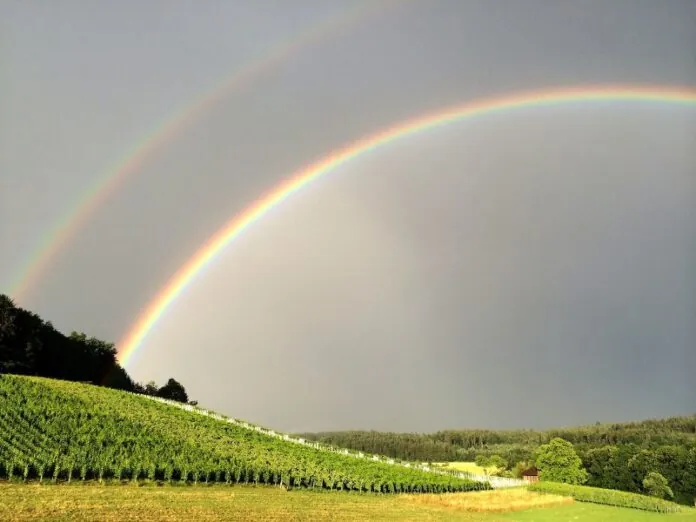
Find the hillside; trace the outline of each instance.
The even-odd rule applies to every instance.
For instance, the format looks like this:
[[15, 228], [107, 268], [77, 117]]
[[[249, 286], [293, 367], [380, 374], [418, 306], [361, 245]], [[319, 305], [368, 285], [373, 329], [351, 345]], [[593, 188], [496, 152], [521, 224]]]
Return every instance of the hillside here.
[[132, 393], [85, 384], [34, 377], [2, 375], [0, 381], [0, 477], [42, 481], [109, 480], [141, 480], [281, 484], [292, 487], [359, 490], [381, 492], [425, 492], [464, 491], [490, 488], [489, 484], [350, 456], [292, 442], [221, 418], [191, 413], [192, 406], [176, 407]]

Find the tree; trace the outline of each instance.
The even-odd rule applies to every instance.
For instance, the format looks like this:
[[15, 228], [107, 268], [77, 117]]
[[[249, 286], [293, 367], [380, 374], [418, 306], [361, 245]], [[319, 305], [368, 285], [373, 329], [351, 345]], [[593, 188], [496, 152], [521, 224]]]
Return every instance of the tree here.
[[582, 466], [582, 462], [571, 443], [561, 438], [554, 438], [550, 442], [539, 447], [536, 453], [536, 465], [539, 471], [540, 480], [566, 483], [571, 484], [584, 484], [587, 480], [587, 472]]
[[476, 456], [475, 460], [475, 464], [480, 467], [484, 468], [488, 467], [489, 463], [489, 457], [484, 454], [480, 454]]
[[154, 381], [150, 381], [145, 385], [144, 390], [144, 394], [152, 396], [157, 396], [159, 391], [158, 387]]
[[502, 470], [506, 469], [508, 464], [504, 458], [499, 455], [495, 454], [489, 458], [488, 463], [488, 467], [496, 468], [498, 470]]
[[674, 496], [666, 478], [658, 472], [649, 472], [643, 480], [643, 489], [648, 495], [662, 499], [671, 498]]
[[188, 403], [188, 396], [183, 385], [182, 385], [174, 379], [170, 378], [165, 385], [160, 388], [157, 392], [157, 396], [163, 398], [172, 400], [184, 403]]
[[3, 340], [8, 339], [13, 335], [15, 330], [14, 325], [14, 317], [15, 307], [14, 303], [10, 297], [0, 293], [0, 344], [2, 344]]

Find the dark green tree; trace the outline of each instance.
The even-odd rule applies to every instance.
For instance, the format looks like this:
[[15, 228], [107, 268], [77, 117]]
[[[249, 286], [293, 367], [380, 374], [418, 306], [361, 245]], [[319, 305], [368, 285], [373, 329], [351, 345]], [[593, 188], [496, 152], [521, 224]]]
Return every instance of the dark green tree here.
[[174, 379], [170, 378], [165, 385], [160, 388], [157, 392], [157, 396], [163, 398], [172, 400], [184, 403], [188, 403], [188, 396], [183, 385], [182, 385]]
[[157, 396], [159, 391], [159, 389], [156, 384], [155, 381], [149, 381], [149, 382], [145, 384], [143, 393], [147, 395], [153, 396]]

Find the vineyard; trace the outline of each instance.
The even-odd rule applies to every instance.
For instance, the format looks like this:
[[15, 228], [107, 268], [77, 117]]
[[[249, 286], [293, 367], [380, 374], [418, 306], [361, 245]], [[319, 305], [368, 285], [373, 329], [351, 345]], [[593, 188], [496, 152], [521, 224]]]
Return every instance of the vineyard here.
[[210, 414], [196, 415], [182, 407], [176, 408], [148, 398], [120, 391], [83, 384], [42, 378], [0, 375], [0, 478], [29, 481], [151, 481], [186, 483], [266, 484], [295, 488], [351, 490], [380, 493], [464, 491], [490, 489], [489, 483], [364, 458], [357, 459], [350, 455], [307, 444], [298, 444], [275, 432]]
[[443, 474], [479, 482], [487, 482], [494, 488], [518, 487], [526, 484], [523, 480], [518, 479], [476, 474], [471, 472], [431, 466], [427, 463], [416, 463], [374, 454], [368, 454], [358, 451], [352, 451], [346, 448], [341, 448], [320, 442], [294, 437], [237, 419], [231, 418], [191, 405], [152, 396], [147, 396], [148, 399], [156, 401], [199, 414], [212, 417], [216, 419], [230, 423], [296, 444], [300, 444], [324, 451], [338, 453], [356, 458], [365, 459], [422, 470], [431, 473]]

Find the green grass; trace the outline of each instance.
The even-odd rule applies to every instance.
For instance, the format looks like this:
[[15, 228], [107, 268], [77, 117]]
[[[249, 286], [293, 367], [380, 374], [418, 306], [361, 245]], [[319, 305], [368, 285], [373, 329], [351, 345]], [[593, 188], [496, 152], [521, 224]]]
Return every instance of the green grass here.
[[0, 478], [17, 477], [26, 480], [50, 481], [99, 480], [155, 480], [167, 482], [216, 482], [244, 484], [282, 484], [300, 488], [352, 490], [380, 492], [419, 492], [460, 491], [488, 488], [487, 484], [344, 455], [291, 442], [220, 419], [202, 415], [121, 391], [78, 383], [41, 378], [0, 375]]
[[314, 521], [329, 520], [380, 521], [397, 520], [416, 521], [519, 522], [679, 522], [696, 521], [693, 513], [662, 514], [580, 503], [559, 507], [533, 509], [509, 513], [478, 513], [414, 503], [400, 495], [379, 495], [299, 490], [288, 492], [270, 487], [232, 486], [150, 486], [118, 485], [106, 486], [90, 483], [48, 485], [0, 483], [0, 520], [21, 522], [49, 520], [59, 522], [64, 521], [97, 520], [104, 522], [129, 522], [194, 520], [204, 522], [222, 520], [263, 520]]

